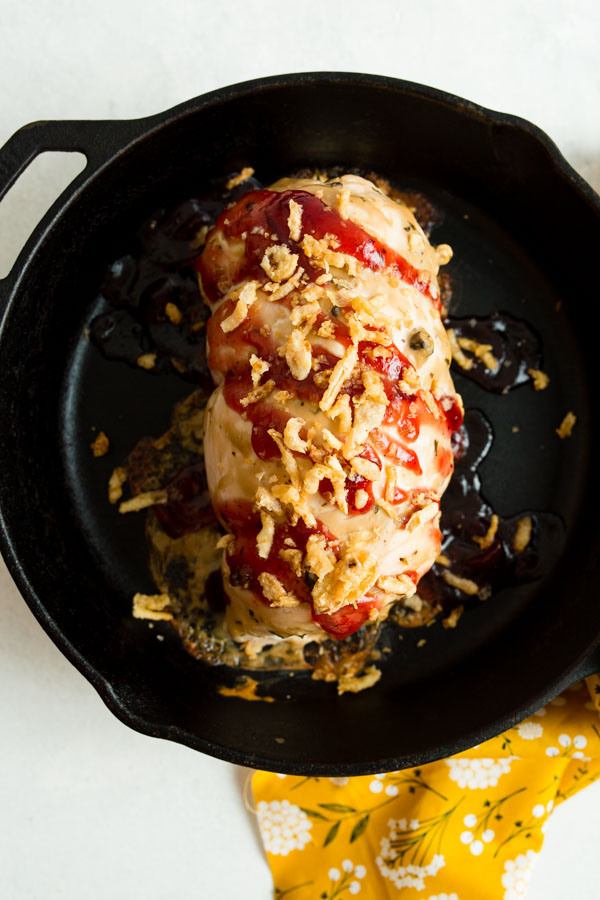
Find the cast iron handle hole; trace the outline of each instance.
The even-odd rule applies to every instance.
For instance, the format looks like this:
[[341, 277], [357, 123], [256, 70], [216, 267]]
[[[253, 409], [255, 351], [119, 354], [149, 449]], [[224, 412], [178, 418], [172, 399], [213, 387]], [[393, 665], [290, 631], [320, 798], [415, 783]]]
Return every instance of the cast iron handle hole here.
[[35, 157], [12, 186], [0, 203], [0, 278], [6, 277], [10, 272], [22, 248], [39, 222], [54, 202], [87, 164], [87, 157], [80, 152], [45, 151]]

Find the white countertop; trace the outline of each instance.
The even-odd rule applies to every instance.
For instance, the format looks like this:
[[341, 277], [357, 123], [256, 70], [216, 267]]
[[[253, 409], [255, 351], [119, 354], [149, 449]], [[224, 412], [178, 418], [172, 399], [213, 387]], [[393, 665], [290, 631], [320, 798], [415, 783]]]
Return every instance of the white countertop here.
[[[131, 117], [154, 113], [218, 86], [262, 75], [323, 69], [364, 71], [400, 77], [445, 89], [490, 107], [521, 115], [545, 129], [580, 173], [600, 191], [600, 80], [598, 72], [600, 13], [596, 0], [484, 3], [479, 0], [400, 2], [396, 0], [285, 3], [268, 0], [259, 5], [223, 0], [217, 4], [182, 0], [178, 3], [105, 0], [101, 5], [72, 0], [31, 0], [6, 9], [2, 26], [0, 145], [20, 126], [35, 119]], [[245, 771], [174, 744], [144, 737], [126, 728], [110, 714], [92, 688], [64, 658], [40, 629], [0, 562], [0, 835], [0, 897], [7, 900], [188, 900], [268, 900], [271, 880], [254, 825], [240, 801]], [[543, 853], [527, 900], [599, 897], [600, 783], [560, 806], [550, 821]], [[73, 163], [63, 158], [40, 162], [0, 206], [0, 269], [4, 273], [37, 217], [40, 202], [50, 200]]]

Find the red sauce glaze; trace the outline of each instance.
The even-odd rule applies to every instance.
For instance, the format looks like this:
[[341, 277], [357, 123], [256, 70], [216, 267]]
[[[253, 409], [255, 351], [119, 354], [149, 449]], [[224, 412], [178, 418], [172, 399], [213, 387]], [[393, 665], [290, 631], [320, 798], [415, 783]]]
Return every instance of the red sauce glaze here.
[[[365, 513], [369, 511], [375, 503], [372, 483], [360, 475], [354, 473], [347, 477], [345, 484], [346, 499], [348, 504], [348, 514], [353, 515]], [[328, 499], [333, 496], [333, 487], [329, 479], [324, 479], [320, 482], [319, 489], [319, 493]], [[368, 495], [368, 499], [365, 505], [361, 508], [357, 508], [356, 503], [356, 495], [359, 490], [365, 491]]]
[[253, 387], [250, 378], [239, 377], [226, 381], [224, 388], [224, 396], [228, 405], [239, 412], [246, 419], [252, 423], [252, 432], [251, 441], [254, 452], [260, 459], [265, 460], [280, 458], [280, 452], [275, 442], [268, 433], [269, 429], [275, 429], [282, 435], [288, 420], [293, 416], [283, 408], [265, 400], [250, 404], [246, 407], [242, 406], [241, 401]]
[[[373, 506], [375, 502], [372, 483], [363, 477], [355, 473], [346, 479], [346, 497], [348, 504], [348, 510], [350, 515], [362, 514], [368, 512]], [[364, 506], [357, 508], [356, 503], [356, 498], [357, 492], [362, 490], [367, 494], [368, 498]]]
[[235, 551], [227, 555], [227, 561], [231, 571], [231, 580], [233, 584], [240, 584], [252, 591], [266, 606], [271, 605], [264, 596], [257, 576], [264, 572], [269, 572], [278, 578], [288, 592], [293, 593], [303, 602], [311, 603], [311, 595], [309, 587], [293, 573], [288, 563], [279, 557], [279, 551], [288, 548], [285, 542], [285, 538], [291, 538], [299, 550], [304, 554], [308, 538], [314, 534], [322, 534], [337, 554], [340, 543], [324, 524], [318, 521], [315, 527], [308, 528], [301, 519], [295, 526], [285, 523], [276, 525], [272, 547], [268, 559], [262, 559], [257, 552], [256, 539], [261, 527], [260, 517], [248, 501], [242, 499], [224, 504], [218, 509], [219, 518], [236, 536]]
[[[251, 389], [248, 360], [253, 351], [270, 365], [263, 380], [272, 379], [278, 390], [287, 390], [302, 401], [317, 404], [325, 388], [315, 384], [313, 371], [301, 382], [292, 377], [286, 362], [278, 353], [270, 331], [263, 328], [259, 310], [251, 307], [245, 321], [232, 332], [224, 333], [219, 325], [233, 310], [236, 301], [230, 299], [210, 318], [207, 329], [210, 349], [208, 361], [211, 368], [225, 375], [225, 397], [228, 404], [253, 423], [252, 444], [257, 455], [263, 459], [276, 458], [277, 448], [267, 432], [270, 426], [282, 432], [289, 417], [277, 406], [264, 401], [242, 407], [240, 401]], [[265, 249], [274, 240], [288, 244], [302, 255], [299, 246], [289, 240], [288, 216], [290, 198], [303, 207], [302, 219], [304, 231], [318, 238], [333, 233], [340, 242], [340, 249], [361, 259], [364, 264], [379, 270], [393, 268], [393, 257], [362, 229], [341, 217], [317, 198], [303, 191], [274, 192], [266, 191], [252, 191], [219, 216], [217, 224], [229, 238], [246, 236], [245, 252], [240, 258], [240, 266], [246, 266], [248, 259], [256, 271], [239, 273], [237, 277], [253, 275], [264, 282], [264, 274], [259, 264]], [[362, 341], [359, 350], [360, 363], [380, 373], [389, 402], [383, 422], [395, 425], [402, 440], [410, 443], [417, 439], [423, 419], [431, 415], [419, 398], [402, 393], [397, 386], [410, 362], [396, 347], [386, 348], [392, 356], [373, 356], [378, 344]], [[383, 453], [395, 462], [421, 474], [419, 460], [413, 451], [379, 433], [374, 442]], [[197, 264], [203, 280], [213, 284], [218, 295], [222, 287], [219, 279], [222, 273], [208, 246]], [[440, 402], [450, 430], [459, 429], [462, 419], [460, 408], [454, 398], [448, 397]], [[313, 346], [313, 357], [319, 360], [321, 370], [333, 368], [338, 359], [322, 347]], [[349, 327], [332, 315], [336, 340], [347, 346], [350, 342]], [[363, 392], [361, 381], [346, 386], [345, 390], [353, 397]], [[438, 465], [441, 472], [448, 470], [447, 454], [441, 453]], [[348, 487], [353, 495], [366, 485], [354, 483]], [[263, 227], [268, 231], [267, 238], [262, 233]], [[309, 275], [310, 264], [304, 259]], [[317, 325], [328, 317], [321, 316]], [[366, 510], [372, 506], [371, 498]]]
[[463, 414], [457, 399], [453, 396], [447, 395], [449, 396], [442, 397], [438, 402], [445, 416], [450, 432], [452, 433], [458, 430], [461, 426], [463, 422]]
[[280, 457], [280, 452], [278, 446], [268, 433], [268, 427], [277, 427], [273, 422], [273, 417], [269, 415], [265, 417], [267, 423], [271, 421], [271, 425], [261, 423], [252, 425], [251, 445], [257, 457], [265, 461]]
[[[301, 400], [318, 403], [325, 389], [316, 385], [314, 379], [315, 372], [311, 371], [305, 380], [299, 381], [293, 378], [285, 359], [279, 355], [277, 346], [269, 330], [263, 328], [264, 324], [258, 309], [251, 307], [246, 318], [233, 332], [224, 333], [219, 325], [233, 311], [236, 301], [230, 300], [223, 304], [207, 322], [207, 336], [209, 345], [208, 364], [213, 372], [219, 372], [224, 375], [227, 383], [237, 377], [249, 385], [247, 392], [252, 389], [249, 360], [253, 352], [270, 365], [262, 380], [273, 379], [278, 390], [287, 390]], [[338, 358], [316, 343], [313, 347], [313, 357], [319, 359], [321, 369], [329, 369], [334, 367]], [[239, 392], [239, 399], [246, 395]]]
[[[354, 472], [346, 481], [346, 495], [350, 514], [360, 514], [368, 512], [373, 506], [375, 502], [373, 494], [373, 484], [367, 479]], [[367, 444], [359, 456], [377, 465], [381, 471], [381, 463], [378, 456], [371, 447]], [[366, 492], [368, 496], [367, 504], [359, 509], [356, 506], [356, 495], [359, 490]]]
[[[313, 370], [302, 382], [294, 379], [284, 358], [279, 355], [270, 331], [263, 331], [259, 310], [251, 307], [245, 320], [233, 332], [224, 333], [219, 324], [232, 312], [236, 301], [231, 300], [221, 306], [208, 322], [207, 330], [210, 349], [208, 359], [210, 367], [225, 376], [225, 399], [228, 404], [253, 423], [252, 446], [261, 460], [276, 458], [278, 451], [274, 442], [267, 433], [269, 428], [276, 428], [281, 434], [290, 416], [275, 404], [267, 401], [242, 406], [240, 401], [252, 390], [249, 365], [249, 357], [253, 351], [270, 365], [262, 380], [273, 379], [277, 390], [286, 390], [303, 402], [317, 405], [325, 389], [315, 383]], [[373, 351], [379, 346], [371, 342], [360, 342], [359, 355], [361, 364], [372, 368], [380, 374], [387, 395], [390, 401], [384, 421], [395, 424], [401, 437], [410, 443], [419, 436], [420, 422], [429, 414], [422, 401], [401, 392], [397, 385], [409, 363], [405, 356], [393, 346], [389, 348], [390, 356], [374, 356]], [[373, 506], [372, 487], [366, 482], [353, 480], [348, 486], [353, 512], [366, 512]], [[421, 474], [418, 458], [413, 452], [386, 439], [388, 443], [376, 445], [382, 450], [387, 447], [386, 454], [396, 462]], [[339, 360], [322, 346], [313, 345], [313, 357], [319, 360], [320, 370], [332, 369]], [[346, 346], [350, 341], [348, 326], [332, 317], [335, 327], [335, 338]], [[366, 490], [369, 495], [369, 503], [361, 510], [356, 510], [353, 503], [356, 490]], [[360, 395], [364, 389], [361, 381], [351, 383], [343, 389], [352, 396]], [[329, 491], [330, 487], [324, 486], [322, 490]]]
[[[317, 405], [325, 389], [316, 385], [313, 371], [302, 382], [294, 379], [284, 358], [280, 356], [270, 333], [261, 333], [262, 323], [256, 310], [251, 308], [247, 317], [240, 326], [232, 332], [224, 333], [219, 324], [233, 309], [236, 301], [230, 301], [223, 305], [209, 320], [207, 330], [210, 349], [208, 359], [211, 368], [225, 375], [224, 396], [228, 405], [253, 424], [252, 437], [252, 446], [258, 457], [264, 460], [275, 458], [280, 454], [276, 444], [268, 434], [268, 430], [273, 428], [282, 433], [291, 414], [275, 402], [264, 400], [243, 406], [241, 402], [253, 388], [250, 371], [249, 359], [253, 352], [268, 364], [269, 368], [262, 378], [262, 383], [269, 379], [274, 381], [276, 389], [287, 391], [304, 403]], [[323, 369], [333, 368], [338, 359], [322, 347], [315, 345], [313, 351]]]
[[[273, 379], [279, 390], [287, 390], [302, 400], [316, 402], [320, 400], [325, 388], [315, 385], [313, 370], [302, 382], [294, 379], [285, 360], [279, 353], [270, 329], [265, 329], [259, 308], [251, 306], [244, 321], [234, 331], [225, 333], [221, 328], [221, 322], [233, 312], [237, 301], [231, 299], [220, 306], [207, 322], [207, 335], [209, 347], [208, 364], [213, 372], [220, 372], [228, 379], [240, 374], [250, 382], [249, 359], [252, 353], [269, 363], [269, 369], [264, 378]], [[392, 345], [387, 349], [392, 355], [388, 358], [373, 356], [373, 352], [379, 345], [373, 342], [360, 342], [359, 347], [359, 360], [362, 365], [376, 370], [381, 376], [385, 387], [391, 392], [407, 367], [411, 367], [405, 356]], [[312, 357], [320, 363], [317, 371], [331, 370], [340, 359], [321, 345], [315, 342], [312, 346]], [[327, 318], [335, 324], [334, 339], [346, 347], [351, 343], [348, 326], [334, 317], [319, 316], [315, 324], [315, 331]], [[353, 397], [364, 390], [361, 382], [343, 388]], [[277, 303], [290, 303], [286, 298]]]
[[359, 358], [363, 365], [368, 366], [376, 371], [383, 377], [384, 381], [395, 383], [401, 380], [405, 369], [412, 367], [408, 360], [393, 344], [384, 348], [392, 356], [378, 356], [374, 354], [375, 349], [379, 347], [376, 343], [366, 342], [361, 342], [359, 346]]
[[454, 458], [451, 449], [444, 447], [438, 447], [438, 448], [435, 460], [438, 471], [443, 479], [452, 473], [454, 467]]
[[416, 440], [420, 433], [420, 426], [424, 411], [424, 404], [415, 395], [408, 395], [400, 391], [397, 385], [387, 380], [383, 385], [389, 401], [384, 417], [383, 422], [387, 424], [395, 424], [399, 434], [406, 440], [410, 442]]
[[[396, 346], [392, 344], [384, 348], [375, 341], [361, 341], [358, 345], [358, 358], [361, 366], [373, 369], [380, 375], [385, 386], [392, 385], [396, 386], [397, 382], [401, 380], [406, 369], [413, 369], [412, 364]], [[333, 321], [334, 329], [333, 339], [347, 347], [351, 344], [350, 330], [348, 325], [336, 317], [322, 315], [317, 318], [315, 325], [315, 330], [325, 321]], [[376, 332], [381, 330], [366, 326], [367, 331]], [[386, 351], [386, 356], [375, 354], [383, 349]]]
[[[252, 444], [256, 454], [263, 460], [276, 458], [279, 452], [275, 443], [268, 434], [268, 428], [276, 428], [281, 434], [290, 416], [284, 409], [269, 401], [261, 401], [242, 407], [241, 400], [253, 389], [248, 359], [253, 351], [270, 365], [262, 380], [273, 379], [278, 390], [287, 390], [303, 402], [318, 404], [325, 388], [316, 385], [313, 371], [302, 382], [294, 379], [284, 358], [279, 355], [270, 333], [262, 334], [259, 313], [251, 307], [245, 321], [231, 333], [224, 333], [219, 324], [233, 309], [236, 301], [228, 301], [208, 321], [209, 365], [225, 374], [224, 394], [227, 404], [253, 423]], [[392, 347], [390, 357], [373, 357], [372, 352], [378, 345], [362, 341], [359, 347], [361, 362], [379, 371], [390, 403], [386, 412], [386, 421], [395, 423], [401, 436], [410, 443], [418, 437], [420, 420], [427, 412], [421, 401], [400, 392], [396, 383], [409, 363], [400, 351]], [[353, 513], [366, 512], [373, 506], [372, 486], [365, 479], [353, 479], [348, 484], [349, 500]], [[420, 474], [419, 461], [413, 451], [398, 445], [402, 451], [392, 448], [390, 458]], [[322, 347], [315, 345], [313, 355], [319, 358], [322, 369], [333, 368], [338, 359]], [[366, 490], [370, 499], [362, 510], [357, 510], [353, 503], [357, 490]], [[343, 341], [349, 340], [347, 325], [336, 321], [336, 337]], [[352, 383], [344, 389], [354, 397], [364, 390], [362, 383]], [[394, 443], [387, 439], [388, 444], [375, 444], [383, 451], [383, 446], [390, 447]], [[322, 493], [332, 489], [325, 482], [322, 486]], [[373, 461], [378, 462], [377, 456], [373, 455]]]
[[[369, 511], [373, 506], [375, 502], [372, 482], [355, 472], [352, 472], [346, 479], [345, 485], [346, 497], [349, 515], [361, 514]], [[379, 458], [372, 448], [366, 445], [360, 456], [365, 459], [376, 464], [381, 470], [381, 464]], [[329, 494], [333, 498], [333, 487], [330, 479], [324, 479], [320, 482], [319, 489], [319, 493], [327, 498]], [[367, 503], [361, 508], [357, 508], [356, 503], [356, 495], [359, 490], [363, 490], [367, 493], [368, 497]]]
[[[256, 538], [261, 527], [260, 518], [249, 502], [242, 500], [225, 504], [219, 509], [220, 519], [236, 535], [235, 550], [226, 556], [231, 572], [231, 584], [243, 586], [254, 594], [264, 605], [271, 606], [264, 596], [258, 577], [263, 572], [269, 572], [279, 579], [285, 590], [295, 595], [302, 602], [312, 604], [311, 591], [307, 584], [293, 573], [287, 562], [280, 558], [279, 551], [286, 548], [285, 539], [292, 538], [296, 546], [304, 554], [308, 538], [313, 534], [322, 534], [335, 553], [339, 553], [339, 542], [324, 524], [318, 521], [315, 527], [309, 528], [301, 520], [294, 526], [287, 524], [276, 524], [272, 548], [266, 561], [257, 555]], [[337, 639], [343, 639], [358, 629], [367, 619], [372, 608], [380, 608], [382, 602], [368, 598], [357, 607], [347, 606], [331, 614], [312, 614], [312, 618], [326, 631]]]
[[[288, 225], [289, 203], [292, 199], [302, 207], [302, 232], [319, 240], [330, 234], [336, 238], [338, 251], [354, 257], [364, 266], [374, 271], [382, 271], [411, 285], [431, 299], [437, 309], [441, 309], [439, 297], [433, 300], [429, 285], [418, 270], [399, 254], [350, 220], [343, 218], [338, 212], [310, 193], [299, 190], [282, 191], [258, 190], [247, 193], [230, 208], [225, 210], [217, 219], [215, 230], [221, 229], [228, 238], [245, 236], [246, 252], [240, 259], [239, 267], [231, 277], [236, 281], [248, 276], [264, 281], [266, 277], [260, 266], [265, 251], [273, 242], [288, 245], [299, 257], [299, 263], [311, 276], [319, 273], [302, 251], [300, 245], [290, 239]], [[222, 272], [216, 262], [220, 248], [213, 248], [209, 237], [206, 249], [197, 263], [206, 295], [213, 301], [218, 297]]]
[[422, 475], [422, 471], [417, 454], [412, 450], [406, 447], [401, 443], [390, 438], [382, 430], [376, 429], [370, 433], [370, 438], [375, 447], [387, 458], [391, 460], [395, 463], [414, 472], [418, 475]]
[[438, 553], [441, 548], [442, 540], [443, 535], [441, 530], [432, 523], [431, 522], [431, 527], [430, 532], [432, 541], [437, 545], [438, 549]]
[[314, 621], [335, 638], [342, 639], [355, 632], [368, 620], [371, 610], [381, 608], [382, 601], [368, 597], [356, 607], [350, 605], [345, 606], [333, 613], [327, 614], [318, 614], [313, 611], [312, 617]]

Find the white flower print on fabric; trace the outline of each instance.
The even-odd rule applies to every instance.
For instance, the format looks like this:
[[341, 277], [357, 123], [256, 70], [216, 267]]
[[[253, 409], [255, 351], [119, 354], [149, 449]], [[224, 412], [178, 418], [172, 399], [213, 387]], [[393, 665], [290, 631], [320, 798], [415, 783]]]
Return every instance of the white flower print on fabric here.
[[335, 785], [342, 787], [348, 784], [349, 780], [349, 777], [329, 777], [329, 781]]
[[572, 739], [570, 735], [564, 733], [559, 736], [557, 742], [560, 747], [551, 746], [547, 747], [545, 752], [547, 756], [552, 757], [560, 756], [565, 757], [571, 756], [574, 759], [586, 760], [590, 759], [584, 755], [583, 750], [587, 744], [587, 738], [583, 735], [577, 735]]
[[542, 737], [543, 733], [543, 728], [541, 724], [532, 722], [526, 722], [520, 723], [516, 728], [518, 735], [525, 740], [533, 740]]
[[[485, 849], [485, 845], [491, 842], [495, 836], [495, 832], [491, 829], [487, 828], [481, 833], [480, 838], [476, 838], [471, 830], [466, 830], [461, 833], [459, 839], [464, 845], [468, 846], [471, 853], [475, 856], [479, 856]], [[476, 828], [478, 820], [476, 815], [471, 813], [464, 817], [463, 822], [467, 829]]]
[[459, 900], [458, 895], [455, 893], [449, 894], [443, 893], [436, 895], [431, 895], [427, 900]]
[[370, 782], [369, 787], [370, 791], [374, 793], [379, 793], [383, 791], [384, 787], [383, 783], [382, 783], [385, 778], [385, 774], [376, 774], [374, 777], [375, 780]]
[[502, 886], [506, 889], [504, 893], [504, 900], [521, 900], [525, 897], [532, 873], [538, 854], [534, 850], [529, 850], [524, 854], [517, 855], [516, 859], [505, 862], [504, 867], [504, 873], [502, 876]]
[[445, 858], [439, 854], [434, 855], [430, 863], [423, 865], [410, 864], [405, 865], [395, 863], [402, 858], [402, 847], [407, 831], [417, 831], [419, 823], [416, 819], [409, 822], [405, 819], [394, 820], [390, 819], [388, 823], [390, 829], [389, 836], [381, 839], [380, 848], [380, 854], [375, 861], [383, 877], [387, 878], [399, 889], [405, 887], [423, 890], [425, 886], [425, 879], [436, 875], [445, 864]]
[[260, 801], [257, 807], [257, 820], [266, 851], [274, 855], [286, 856], [293, 850], [302, 850], [312, 839], [310, 832], [312, 823], [306, 814], [296, 805], [290, 804], [288, 800], [270, 802]]
[[483, 789], [496, 786], [501, 776], [510, 772], [512, 761], [517, 757], [511, 756], [504, 759], [483, 758], [479, 759], [451, 759], [445, 761], [450, 770], [449, 777], [462, 788], [477, 789]]
[[341, 870], [335, 867], [329, 868], [328, 875], [331, 882], [331, 886], [330, 891], [327, 895], [328, 900], [334, 897], [336, 898], [347, 891], [350, 895], [355, 895], [359, 893], [361, 889], [361, 881], [365, 876], [367, 871], [365, 865], [355, 865], [350, 859], [344, 859], [340, 866]]

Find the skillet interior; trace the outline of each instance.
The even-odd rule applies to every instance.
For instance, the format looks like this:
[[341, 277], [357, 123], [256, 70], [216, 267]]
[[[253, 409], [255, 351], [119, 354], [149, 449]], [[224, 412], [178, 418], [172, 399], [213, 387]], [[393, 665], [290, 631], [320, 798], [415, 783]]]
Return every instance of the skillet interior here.
[[[598, 210], [535, 131], [508, 117], [490, 116], [462, 101], [399, 82], [362, 76], [298, 76], [220, 92], [139, 126], [151, 132], [98, 173], [53, 226], [20, 279], [2, 334], [0, 389], [6, 424], [0, 455], [7, 557], [29, 602], [55, 640], [91, 680], [114, 711], [132, 726], [247, 765], [308, 774], [353, 774], [397, 768], [456, 752], [509, 726], [567, 683], [600, 635], [600, 608], [597, 604], [594, 507], [599, 485], [589, 455], [597, 429], [589, 386], [593, 384], [595, 336], [584, 316], [591, 280], [587, 270], [598, 242]], [[107, 361], [82, 337], [106, 263], [123, 253], [136, 226], [158, 206], [200, 192], [208, 179], [251, 163], [264, 183], [308, 164], [358, 166], [379, 171], [401, 187], [417, 187], [441, 205], [447, 217], [433, 239], [454, 246], [453, 275], [459, 298], [456, 315], [487, 314], [498, 308], [528, 320], [541, 334], [550, 388], [541, 394], [525, 387], [501, 398], [456, 378], [466, 404], [486, 411], [497, 437], [482, 472], [485, 493], [501, 515], [540, 509], [561, 515], [569, 540], [553, 571], [537, 584], [504, 591], [462, 618], [456, 631], [444, 631], [440, 625], [407, 635], [382, 663], [383, 681], [363, 694], [337, 698], [334, 688], [300, 676], [265, 677], [265, 692], [280, 699], [276, 704], [251, 703], [219, 696], [215, 687], [232, 680], [229, 670], [208, 668], [190, 658], [165, 628], [166, 641], [130, 617], [131, 594], [152, 588], [147, 571], [142, 518], [120, 517], [106, 502], [107, 477], [142, 434], [159, 434], [167, 425], [173, 401], [189, 390], [175, 377], [153, 377]], [[89, 449], [93, 425], [110, 434], [111, 456], [94, 460]], [[569, 408], [577, 414], [578, 424], [569, 441], [560, 441], [553, 431]]]

